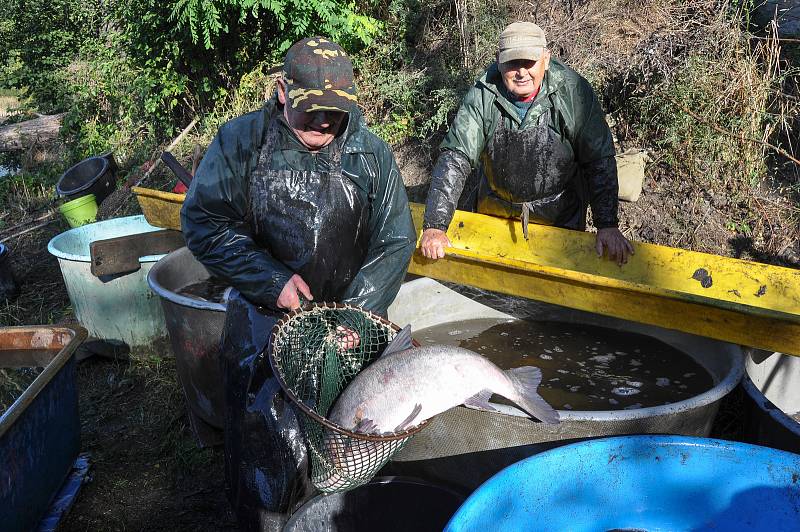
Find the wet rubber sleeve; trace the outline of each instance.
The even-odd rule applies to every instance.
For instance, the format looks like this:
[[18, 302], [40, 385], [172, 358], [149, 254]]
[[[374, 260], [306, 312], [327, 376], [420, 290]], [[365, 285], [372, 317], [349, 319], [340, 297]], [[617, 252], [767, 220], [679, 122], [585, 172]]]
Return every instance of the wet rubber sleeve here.
[[[182, 229], [187, 246], [212, 275], [230, 284], [255, 304], [277, 311], [276, 302], [282, 289], [293, 273], [254, 241], [246, 220], [248, 204], [247, 179], [242, 174], [246, 164], [234, 164], [227, 158], [224, 143], [226, 135], [221, 131], [212, 143], [198, 168], [181, 210]], [[247, 160], [249, 154], [243, 154], [241, 146], [236, 145], [232, 151]]]
[[485, 115], [493, 109], [490, 101], [492, 96], [475, 84], [466, 94], [452, 124], [440, 146], [441, 152], [432, 172], [431, 185], [426, 204], [423, 229], [432, 228], [447, 230], [468, 176], [477, 165], [486, 143], [488, 122]]
[[410, 259], [415, 247], [416, 235], [402, 178], [393, 156], [387, 146], [383, 145], [375, 154], [378, 161], [376, 172], [377, 185], [371, 208], [369, 249], [364, 263], [346, 291], [342, 303], [360, 306], [385, 317], [388, 307], [395, 297], [405, 276]]
[[462, 192], [467, 178], [472, 170], [468, 159], [459, 151], [447, 149], [441, 153], [433, 169], [430, 188], [426, 202], [423, 229], [433, 228], [446, 231], [454, 214], [458, 200]]
[[615, 158], [615, 151], [612, 134], [605, 119], [605, 115], [595, 94], [588, 82], [582, 80], [575, 92], [573, 102], [576, 115], [576, 123], [580, 124], [573, 142], [576, 149], [576, 155], [583, 178], [587, 181], [593, 222], [596, 228], [618, 227], [618, 179]]
[[618, 182], [616, 162], [615, 157], [608, 157], [582, 165], [582, 171], [588, 180], [589, 188], [589, 201], [591, 206], [593, 223], [596, 228], [618, 227]]

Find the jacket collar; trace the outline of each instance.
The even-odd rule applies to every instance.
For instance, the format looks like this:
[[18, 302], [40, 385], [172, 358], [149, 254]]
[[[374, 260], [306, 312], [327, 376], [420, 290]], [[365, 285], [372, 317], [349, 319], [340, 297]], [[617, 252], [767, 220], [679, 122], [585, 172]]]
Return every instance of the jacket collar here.
[[[553, 57], [546, 72], [539, 92], [533, 102], [533, 107], [528, 115], [541, 115], [533, 108], [540, 107], [542, 111], [551, 106], [549, 96], [557, 92], [565, 82], [565, 65]], [[496, 61], [485, 72], [477, 81], [478, 85], [493, 93], [499, 106], [505, 110], [516, 123], [521, 121], [513, 103], [506, 96], [506, 90]]]

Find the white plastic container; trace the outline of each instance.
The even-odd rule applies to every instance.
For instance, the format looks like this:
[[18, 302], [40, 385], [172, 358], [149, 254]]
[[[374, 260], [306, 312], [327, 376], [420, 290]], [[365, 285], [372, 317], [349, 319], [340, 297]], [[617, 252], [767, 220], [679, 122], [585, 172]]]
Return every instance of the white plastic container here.
[[90, 243], [94, 241], [161, 230], [147, 223], [142, 215], [119, 218], [90, 224], [69, 230], [54, 237], [48, 244], [48, 251], [57, 258], [73, 310], [80, 324], [88, 330], [90, 336], [100, 339], [122, 341], [130, 346], [145, 345], [167, 335], [164, 317], [159, 299], [149, 288], [146, 278], [150, 269], [164, 254], [144, 256], [138, 258], [141, 266], [138, 271], [101, 279], [91, 273]]

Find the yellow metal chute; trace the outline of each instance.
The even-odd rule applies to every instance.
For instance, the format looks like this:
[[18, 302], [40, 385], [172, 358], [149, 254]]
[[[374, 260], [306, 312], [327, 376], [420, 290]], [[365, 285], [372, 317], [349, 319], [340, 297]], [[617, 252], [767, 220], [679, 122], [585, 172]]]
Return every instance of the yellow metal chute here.
[[[523, 238], [519, 221], [457, 211], [447, 234], [453, 244], [442, 260], [430, 261], [416, 251], [409, 268], [410, 273], [672, 329], [767, 350], [800, 355], [800, 271], [763, 264], [645, 243], [634, 243], [635, 255], [622, 267], [596, 256], [594, 234], [531, 224], [527, 241]], [[160, 227], [180, 229], [179, 208], [185, 196], [143, 188], [134, 188], [148, 223]], [[424, 205], [410, 204], [417, 229], [421, 228]]]
[[[457, 211], [448, 232], [452, 244], [443, 260], [431, 261], [415, 253], [409, 271], [415, 274], [630, 320], [655, 325], [758, 348], [800, 355], [800, 271], [763, 264], [645, 243], [634, 243], [636, 254], [622, 267], [596, 256], [594, 234], [531, 224], [529, 241], [524, 240], [519, 221]], [[411, 204], [416, 227], [422, 226], [423, 205]]]

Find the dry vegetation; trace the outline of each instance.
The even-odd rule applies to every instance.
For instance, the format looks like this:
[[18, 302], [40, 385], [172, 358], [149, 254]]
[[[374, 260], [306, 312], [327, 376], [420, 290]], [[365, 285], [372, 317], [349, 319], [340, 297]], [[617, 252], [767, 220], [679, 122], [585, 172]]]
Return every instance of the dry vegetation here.
[[[622, 229], [633, 239], [787, 265], [797, 265], [800, 258], [800, 162], [794, 156], [794, 138], [799, 114], [797, 44], [780, 42], [772, 25], [752, 35], [746, 28], [748, 13], [726, 1], [708, 0], [635, 2], [630, 0], [491, 2], [483, 4], [467, 0], [438, 4], [424, 8], [419, 32], [414, 35], [415, 60], [422, 56], [422, 66], [434, 87], [450, 87], [449, 99], [443, 102], [450, 116], [466, 86], [492, 59], [497, 31], [509, 20], [531, 20], [544, 27], [554, 53], [587, 78], [600, 94], [620, 152], [631, 147], [647, 149], [651, 157], [643, 196], [637, 203], [621, 205]], [[413, 185], [425, 180], [439, 136], [431, 135], [424, 146], [399, 150]], [[452, 75], [457, 60], [462, 61], [459, 76]], [[452, 18], [460, 21], [453, 32]]]
[[0, 96], [0, 123], [3, 123], [7, 118], [13, 114], [15, 110], [19, 105], [19, 101], [17, 97], [13, 96]]

